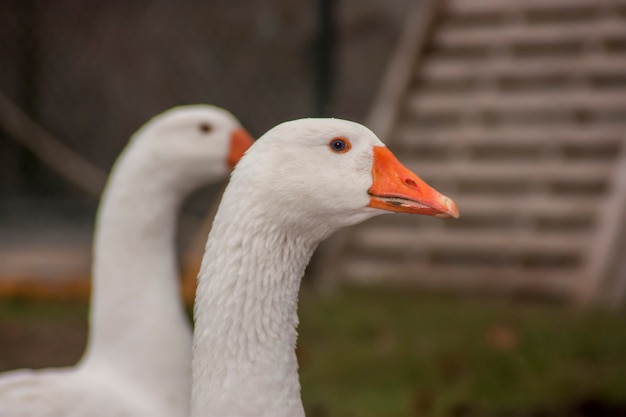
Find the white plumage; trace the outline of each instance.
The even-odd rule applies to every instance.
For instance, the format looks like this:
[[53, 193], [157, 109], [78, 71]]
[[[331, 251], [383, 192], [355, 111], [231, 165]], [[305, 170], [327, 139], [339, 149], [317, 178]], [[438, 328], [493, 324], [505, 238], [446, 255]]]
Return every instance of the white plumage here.
[[94, 246], [93, 285], [88, 344], [84, 356], [75, 367], [37, 370], [16, 370], [0, 375], [0, 417], [86, 417], [147, 416], [180, 417], [188, 415], [190, 388], [191, 331], [180, 296], [174, 242], [177, 212], [185, 196], [202, 185], [223, 178], [252, 141], [230, 113], [212, 106], [199, 105], [176, 108], [154, 118], [137, 132], [115, 164], [103, 195], [97, 218]]
[[252, 146], [234, 170], [210, 232], [199, 277], [196, 298], [192, 369], [193, 377], [191, 412], [193, 417], [296, 417], [304, 415], [300, 394], [297, 359], [295, 353], [298, 320], [297, 309], [299, 286], [305, 268], [319, 242], [338, 229], [361, 222], [386, 210], [444, 217], [458, 217], [458, 210], [453, 201], [434, 190], [400, 164], [373, 133], [362, 125], [338, 119], [304, 119], [284, 123], [269, 131]]

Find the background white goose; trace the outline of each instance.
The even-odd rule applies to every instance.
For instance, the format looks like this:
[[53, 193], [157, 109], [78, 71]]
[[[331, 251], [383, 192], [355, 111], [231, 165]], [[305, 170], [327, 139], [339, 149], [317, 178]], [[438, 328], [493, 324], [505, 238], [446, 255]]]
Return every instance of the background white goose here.
[[193, 358], [192, 415], [199, 417], [295, 417], [304, 415], [300, 394], [297, 359], [295, 355], [298, 295], [301, 278], [313, 252], [319, 242], [338, 229], [390, 211], [458, 218], [458, 208], [452, 200], [440, 194], [403, 166], [369, 129], [356, 123], [335, 119], [304, 119], [284, 123], [270, 130], [251, 147], [233, 172], [210, 232], [199, 277], [195, 308]]
[[190, 388], [191, 330], [180, 297], [174, 241], [177, 212], [186, 194], [204, 184], [223, 178], [253, 141], [231, 114], [217, 107], [199, 105], [175, 108], [154, 118], [137, 132], [115, 164], [102, 198], [95, 231], [92, 298], [88, 344], [83, 358], [76, 367], [38, 370], [17, 370], [0, 375], [0, 416], [109, 416], [185, 416], [188, 412]]

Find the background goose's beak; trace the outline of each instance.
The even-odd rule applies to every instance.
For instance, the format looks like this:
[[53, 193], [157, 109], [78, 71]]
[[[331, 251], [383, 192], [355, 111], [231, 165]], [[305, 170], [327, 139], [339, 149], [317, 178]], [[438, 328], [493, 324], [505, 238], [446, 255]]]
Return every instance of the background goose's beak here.
[[243, 128], [240, 128], [235, 130], [231, 133], [230, 148], [227, 160], [229, 166], [231, 171], [243, 155], [248, 148], [252, 145], [253, 139], [249, 133]]
[[392, 152], [385, 147], [373, 147], [373, 164], [372, 171], [373, 183], [368, 192], [370, 196], [370, 202], [368, 206], [389, 211], [426, 215], [444, 218], [459, 218], [459, 209], [454, 201], [438, 192], [399, 162]]

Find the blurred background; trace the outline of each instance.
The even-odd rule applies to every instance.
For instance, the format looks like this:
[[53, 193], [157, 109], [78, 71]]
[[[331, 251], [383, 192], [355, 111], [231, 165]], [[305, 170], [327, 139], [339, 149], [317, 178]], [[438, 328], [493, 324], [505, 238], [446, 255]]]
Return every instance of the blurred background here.
[[[56, 275], [47, 258], [40, 269], [36, 260], [51, 256], [59, 263], [73, 264], [72, 271], [84, 276], [90, 264], [82, 261], [89, 248], [76, 257], [76, 241], [83, 247], [90, 245], [94, 213], [104, 178], [129, 136], [151, 117], [171, 107], [182, 104], [211, 103], [230, 109], [256, 138], [278, 122], [303, 117], [330, 115], [362, 120], [370, 106], [397, 37], [402, 28], [409, 1], [348, 3], [325, 1], [291, 2], [287, 1], [247, 2], [239, 4], [223, 1], [173, 3], [165, 1], [147, 2], [44, 2], [0, 1], [2, 71], [0, 76], [3, 110], [0, 175], [2, 242], [12, 256], [1, 258], [6, 275], [45, 275], [55, 279], [66, 277], [68, 270]], [[185, 209], [181, 248], [195, 225], [194, 216], [203, 216], [215, 194], [208, 190], [193, 199]], [[60, 172], [70, 163], [69, 156], [76, 156], [93, 167], [65, 176]], [[35, 135], [15, 113], [16, 109], [45, 130]], [[33, 257], [32, 245], [44, 247]], [[28, 250], [15, 247], [22, 241]]]
[[[155, 114], [180, 104], [211, 103], [230, 109], [256, 138], [280, 121], [309, 116], [336, 116], [364, 123], [374, 130], [407, 166], [458, 203], [462, 217], [455, 221], [386, 215], [339, 233], [323, 244], [310, 265], [301, 297], [299, 355], [305, 407], [309, 416], [626, 416], [626, 255], [626, 0], [307, 0], [149, 2], [0, 0], [0, 324], [0, 370], [74, 364], [84, 350], [94, 214], [105, 177], [130, 135]], [[191, 242], [206, 236], [200, 225], [221, 191], [220, 185], [195, 193], [182, 211], [178, 241], [182, 258], [202, 256]], [[193, 284], [194, 271], [184, 277]]]

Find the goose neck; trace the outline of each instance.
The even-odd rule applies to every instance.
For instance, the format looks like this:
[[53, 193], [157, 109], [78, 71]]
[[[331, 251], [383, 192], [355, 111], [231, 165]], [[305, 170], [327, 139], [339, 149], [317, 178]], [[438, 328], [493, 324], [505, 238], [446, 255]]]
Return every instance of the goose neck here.
[[300, 282], [307, 264], [317, 243], [303, 235], [290, 232], [288, 228], [275, 227], [263, 221], [264, 216], [240, 215], [237, 222], [223, 223], [219, 212], [208, 240], [203, 266], [199, 278], [196, 302], [194, 339], [192, 415], [231, 416], [294, 416], [303, 415], [295, 351], [298, 324], [297, 307]]

